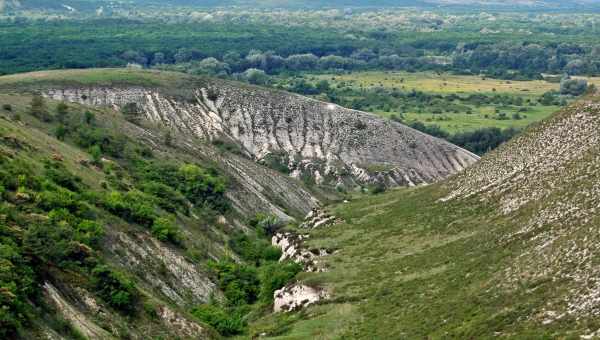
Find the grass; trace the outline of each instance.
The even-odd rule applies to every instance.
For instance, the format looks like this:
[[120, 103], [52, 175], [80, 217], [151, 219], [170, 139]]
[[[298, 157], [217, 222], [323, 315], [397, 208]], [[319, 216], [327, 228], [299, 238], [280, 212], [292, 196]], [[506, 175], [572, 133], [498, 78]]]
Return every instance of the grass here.
[[[464, 113], [450, 113], [442, 114], [420, 113], [410, 112], [404, 113], [404, 117], [409, 121], [420, 121], [426, 124], [434, 124], [439, 126], [444, 130], [450, 133], [462, 132], [475, 130], [479, 128], [496, 127], [503, 129], [508, 128], [523, 128], [531, 124], [542, 120], [550, 116], [555, 112], [559, 110], [560, 106], [541, 106], [537, 106], [527, 107], [527, 112], [519, 112], [520, 119], [513, 119], [512, 115], [518, 112], [518, 109], [514, 107], [506, 108], [502, 111], [509, 118], [504, 120], [496, 119], [497, 115], [493, 106], [483, 106], [477, 109], [472, 114]], [[393, 112], [387, 112], [375, 111], [374, 113], [384, 117], [390, 117]]]
[[[529, 283], [515, 289], [499, 289], [502, 271], [520, 253], [519, 244], [501, 244], [498, 238], [516, 227], [514, 221], [495, 215], [493, 206], [486, 206], [475, 200], [450, 203], [436, 202], [442, 191], [437, 185], [408, 189], [397, 189], [381, 195], [368, 196], [349, 203], [340, 204], [331, 208], [336, 215], [344, 219], [344, 223], [312, 232], [310, 246], [338, 249], [336, 253], [324, 258], [331, 271], [323, 273], [304, 273], [299, 279], [311, 284], [327, 287], [333, 294], [333, 300], [296, 314], [276, 314], [255, 323], [252, 328], [258, 333], [272, 331], [275, 339], [303, 339], [307, 338], [330, 339], [392, 339], [445, 338], [475, 339], [518, 334], [523, 338], [543, 339], [582, 330], [572, 326], [561, 330], [561, 323], [545, 327], [524, 317], [528, 310], [540, 307], [557, 296], [560, 289], [548, 281]], [[573, 322], [567, 317], [560, 322]]]
[[[384, 112], [376, 104], [368, 110], [378, 115], [388, 118], [393, 114], [398, 115], [402, 114], [407, 122], [416, 121], [431, 125], [436, 124], [449, 133], [471, 131], [480, 128], [494, 127], [503, 128], [523, 128], [533, 123], [544, 119], [559, 110], [559, 106], [535, 104], [530, 106], [527, 101], [535, 103], [545, 91], [559, 91], [559, 84], [541, 80], [529, 81], [509, 81], [475, 76], [444, 74], [432, 72], [421, 72], [413, 73], [400, 71], [394, 72], [368, 71], [370, 72], [354, 72], [346, 74], [328, 74], [306, 75], [307, 79], [314, 83], [321, 80], [327, 80], [333, 85], [344, 84], [355, 90], [379, 88], [397, 89], [405, 92], [415, 90], [431, 94], [467, 96], [473, 94], [498, 95], [508, 95], [522, 98], [525, 103], [523, 106], [507, 106], [496, 104], [479, 106], [462, 104], [463, 108], [455, 112], [433, 113], [427, 106], [422, 110], [418, 110], [414, 107], [405, 111], [399, 111], [396, 107]], [[600, 84], [600, 78], [588, 78], [591, 84]], [[507, 119], [498, 119], [498, 113], [506, 114]], [[520, 119], [513, 119], [513, 114], [518, 112]], [[467, 106], [472, 112], [466, 112]], [[520, 108], [525, 111], [519, 112]]]
[[418, 72], [414, 73], [406, 72], [391, 72], [372, 71], [368, 72], [358, 72], [341, 75], [321, 75], [315, 76], [319, 79], [331, 80], [335, 78], [334, 82], [348, 82], [355, 86], [362, 87], [378, 87], [396, 88], [408, 91], [414, 89], [426, 92], [445, 94], [457, 93], [457, 94], [480, 93], [490, 94], [493, 93], [499, 93], [531, 95], [539, 95], [551, 90], [558, 90], [558, 84], [540, 80], [534, 81], [510, 81], [487, 78], [476, 76], [441, 74], [433, 72]]
[[107, 68], [105, 69], [77, 69], [34, 72], [10, 75], [0, 77], [0, 89], [40, 89], [50, 85], [103, 86], [124, 86], [128, 85], [133, 86], [177, 88], [187, 83], [188, 86], [203, 78], [197, 77], [192, 77], [181, 73], [123, 68]]

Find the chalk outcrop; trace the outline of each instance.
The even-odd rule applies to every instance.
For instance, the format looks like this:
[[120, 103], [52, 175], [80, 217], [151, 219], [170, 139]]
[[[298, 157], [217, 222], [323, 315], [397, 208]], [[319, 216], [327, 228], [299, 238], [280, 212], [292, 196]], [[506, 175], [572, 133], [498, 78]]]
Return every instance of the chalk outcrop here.
[[410, 186], [434, 182], [460, 171], [478, 160], [477, 156], [445, 141], [429, 136], [398, 123], [382, 119], [370, 114], [287, 93], [218, 80], [206, 80], [202, 86], [194, 85], [180, 91], [189, 94], [185, 98], [167, 94], [159, 88], [135, 87], [118, 87], [58, 88], [47, 90], [44, 94], [53, 99], [97, 106], [107, 106], [119, 109], [130, 103], [136, 103], [146, 121], [167, 127], [179, 133], [205, 140], [225, 139], [237, 143], [246, 155], [259, 162], [273, 158], [294, 177], [309, 177], [319, 184], [351, 186], [378, 183], [383, 183], [388, 186]]
[[324, 290], [299, 283], [294, 283], [274, 292], [274, 312], [284, 312], [297, 310], [315, 303], [329, 297], [329, 294]]

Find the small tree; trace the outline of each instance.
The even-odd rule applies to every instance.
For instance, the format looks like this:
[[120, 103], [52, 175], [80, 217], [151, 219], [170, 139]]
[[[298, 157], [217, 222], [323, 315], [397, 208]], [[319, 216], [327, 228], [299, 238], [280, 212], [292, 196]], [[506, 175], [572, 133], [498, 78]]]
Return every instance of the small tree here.
[[35, 94], [32, 98], [29, 111], [31, 115], [45, 122], [51, 121], [51, 117], [48, 110], [45, 100], [40, 94]]
[[84, 114], [84, 119], [86, 123], [86, 124], [91, 125], [95, 122], [95, 116], [92, 112], [88, 111], [87, 110]]
[[93, 145], [89, 150], [89, 152], [92, 158], [92, 163], [96, 165], [100, 165], [101, 163], [102, 150], [101, 149], [98, 145]]
[[560, 86], [560, 93], [564, 95], [569, 95], [578, 96], [584, 94], [588, 88], [588, 84], [587, 80], [583, 79], [573, 79], [569, 76], [565, 76], [561, 81]]
[[269, 76], [262, 70], [261, 70], [253, 68], [247, 70], [243, 73], [244, 77], [249, 83], [259, 85], [264, 85], [268, 83], [269, 81]]
[[66, 103], [65, 102], [61, 102], [57, 105], [56, 110], [56, 116], [59, 122], [64, 123], [65, 123], [66, 119], [68, 115], [68, 107]]
[[167, 131], [164, 136], [164, 144], [167, 146], [172, 146], [172, 136], [170, 131]]
[[125, 104], [121, 110], [121, 111], [124, 116], [126, 120], [134, 123], [138, 121], [139, 119], [140, 112], [137, 103], [133, 102], [128, 102], [130, 103]]

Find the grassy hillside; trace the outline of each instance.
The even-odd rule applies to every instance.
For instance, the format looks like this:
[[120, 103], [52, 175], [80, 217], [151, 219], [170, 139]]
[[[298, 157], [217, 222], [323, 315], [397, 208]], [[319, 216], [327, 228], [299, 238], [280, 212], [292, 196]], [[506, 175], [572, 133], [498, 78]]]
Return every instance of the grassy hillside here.
[[[273, 300], [272, 290], [283, 286], [299, 269], [296, 265], [276, 262], [282, 252], [270, 246], [264, 234], [254, 232], [280, 223], [264, 205], [264, 214], [252, 215], [232, 204], [242, 187], [218, 161], [220, 152], [215, 146], [199, 144], [194, 148], [184, 147], [184, 137], [168, 135], [158, 127], [137, 125], [125, 120], [121, 112], [47, 100], [28, 91], [45, 87], [46, 82], [78, 84], [107, 84], [104, 76], [113, 74], [109, 83], [143, 86], [172, 86], [169, 74], [149, 78], [142, 74], [135, 76], [125, 71], [114, 70], [85, 73], [64, 72], [49, 78], [43, 73], [31, 78], [3, 79], [0, 94], [0, 293], [0, 337], [34, 339], [46, 337], [85, 338], [215, 338], [222, 334], [236, 334], [245, 332], [246, 314], [262, 314]], [[233, 319], [221, 320], [221, 315], [236, 315]]]
[[329, 209], [344, 221], [336, 225], [310, 232], [310, 247], [335, 250], [334, 254], [323, 258], [330, 269], [327, 273], [304, 274], [301, 278], [306, 283], [327, 288], [332, 294], [332, 300], [299, 312], [276, 315], [252, 324], [255, 335], [265, 332], [277, 339], [334, 338], [372, 339], [413, 338], [562, 338], [595, 337], [600, 326], [596, 296], [598, 289], [598, 228], [600, 221], [597, 212], [600, 172], [600, 113], [596, 98], [569, 107], [483, 158], [481, 162], [462, 173], [438, 185], [398, 190], [333, 206]]

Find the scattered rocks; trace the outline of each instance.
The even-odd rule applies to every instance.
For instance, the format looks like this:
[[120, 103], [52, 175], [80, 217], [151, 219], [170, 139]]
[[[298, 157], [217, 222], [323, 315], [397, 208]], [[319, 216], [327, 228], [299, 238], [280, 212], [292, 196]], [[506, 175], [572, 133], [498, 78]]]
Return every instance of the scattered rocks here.
[[167, 327], [175, 332], [179, 336], [188, 339], [206, 339], [207, 337], [205, 330], [201, 327], [198, 323], [191, 321], [184, 317], [179, 313], [166, 306], [162, 306], [158, 308], [158, 315], [161, 320]]
[[315, 303], [321, 300], [329, 298], [329, 294], [324, 290], [319, 288], [313, 287], [299, 283], [294, 283], [274, 292], [274, 312], [285, 312], [297, 310]]
[[325, 226], [333, 224], [336, 222], [336, 217], [330, 214], [324, 210], [320, 208], [313, 208], [313, 210], [306, 216], [304, 221], [299, 227], [303, 229], [314, 229]]
[[319, 261], [318, 258], [324, 256], [329, 255], [328, 251], [323, 249], [310, 251], [305, 248], [303, 241], [308, 238], [308, 235], [299, 235], [288, 232], [283, 233], [277, 233], [272, 238], [272, 245], [282, 249], [282, 254], [280, 261], [288, 260], [289, 259], [304, 266], [304, 271], [309, 272], [322, 272], [327, 270]]

